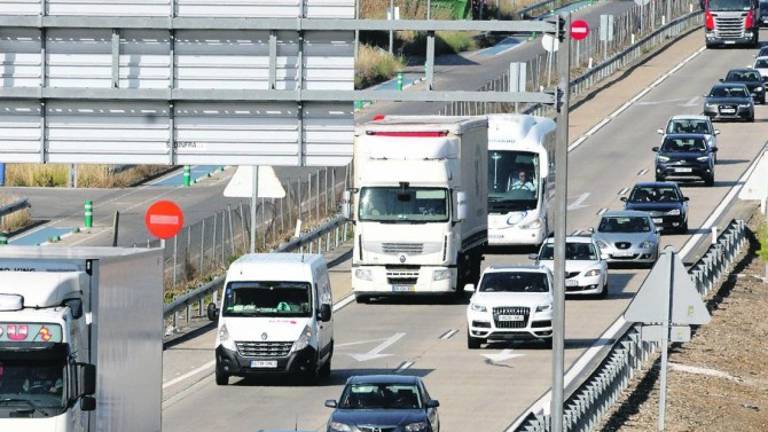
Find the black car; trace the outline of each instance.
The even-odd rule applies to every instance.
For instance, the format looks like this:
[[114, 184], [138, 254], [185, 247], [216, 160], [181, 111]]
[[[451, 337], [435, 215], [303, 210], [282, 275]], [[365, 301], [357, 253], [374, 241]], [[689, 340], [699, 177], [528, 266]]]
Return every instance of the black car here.
[[635, 185], [628, 197], [620, 197], [625, 203], [625, 210], [635, 210], [649, 212], [656, 226], [666, 229], [672, 229], [685, 234], [688, 230], [688, 204], [689, 198], [684, 196], [676, 183], [670, 182], [642, 182]]
[[712, 119], [742, 119], [750, 122], [754, 122], [754, 105], [752, 97], [747, 88], [744, 84], [729, 84], [718, 84], [713, 86], [709, 94], [705, 95], [704, 108], [704, 114], [708, 116]]
[[430, 397], [421, 379], [415, 376], [393, 375], [372, 375], [368, 376], [354, 376], [348, 379], [339, 401], [331, 400], [325, 402], [326, 407], [335, 408], [327, 424], [327, 432], [385, 431], [390, 432], [439, 432], [439, 420], [437, 410], [439, 402]]
[[700, 134], [669, 134], [664, 137], [661, 147], [653, 147], [653, 151], [657, 153], [655, 165], [657, 182], [665, 181], [665, 179], [672, 177], [703, 180], [708, 187], [714, 185], [715, 173], [714, 153], [718, 150], [717, 147], [709, 147], [706, 141], [706, 137]]
[[728, 72], [725, 78], [720, 80], [721, 82], [728, 83], [739, 83], [743, 84], [748, 88], [754, 99], [758, 103], [765, 104], [766, 100], [765, 90], [762, 76], [758, 70], [750, 68], [742, 68], [738, 69], [733, 69]]

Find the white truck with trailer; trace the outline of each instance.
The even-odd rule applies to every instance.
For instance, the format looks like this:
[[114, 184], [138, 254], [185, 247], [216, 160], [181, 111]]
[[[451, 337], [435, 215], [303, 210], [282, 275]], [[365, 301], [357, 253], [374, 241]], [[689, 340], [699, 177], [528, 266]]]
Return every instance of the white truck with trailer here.
[[345, 195], [344, 214], [355, 222], [353, 254], [352, 286], [357, 302], [366, 302], [373, 296], [429, 294], [460, 292], [464, 283], [475, 282], [479, 276], [483, 248], [487, 242], [487, 120], [483, 117], [387, 116], [356, 128], [354, 144], [354, 188]]
[[162, 259], [161, 250], [106, 248], [0, 247], [0, 431], [65, 432], [121, 432], [133, 430], [153, 432], [161, 430], [162, 341], [163, 332]]
[[554, 196], [554, 169], [555, 123], [550, 119], [538, 116], [515, 114], [490, 114], [488, 118], [488, 144], [489, 148], [488, 173], [488, 242], [490, 247], [521, 246], [538, 246], [547, 238], [550, 226], [550, 203]]

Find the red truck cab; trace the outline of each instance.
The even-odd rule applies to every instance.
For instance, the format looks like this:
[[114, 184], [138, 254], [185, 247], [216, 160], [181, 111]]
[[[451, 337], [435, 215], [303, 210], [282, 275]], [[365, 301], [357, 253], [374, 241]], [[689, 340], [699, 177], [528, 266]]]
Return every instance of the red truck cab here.
[[705, 26], [705, 41], [708, 48], [717, 46], [744, 45], [757, 47], [759, 39], [760, 15], [760, 7], [759, 0], [704, 0]]

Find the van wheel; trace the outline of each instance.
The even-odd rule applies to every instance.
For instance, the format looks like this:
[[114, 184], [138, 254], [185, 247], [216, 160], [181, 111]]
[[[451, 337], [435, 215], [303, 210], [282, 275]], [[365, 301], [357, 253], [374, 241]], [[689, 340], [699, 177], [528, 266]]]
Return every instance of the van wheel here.
[[215, 378], [216, 384], [220, 386], [224, 386], [228, 385], [229, 379], [229, 375], [225, 372], [217, 365], [216, 367], [215, 374]]
[[467, 331], [467, 345], [468, 349], [478, 349], [480, 348], [483, 341], [483, 339], [482, 338], [478, 338], [472, 337], [469, 333], [469, 328]]

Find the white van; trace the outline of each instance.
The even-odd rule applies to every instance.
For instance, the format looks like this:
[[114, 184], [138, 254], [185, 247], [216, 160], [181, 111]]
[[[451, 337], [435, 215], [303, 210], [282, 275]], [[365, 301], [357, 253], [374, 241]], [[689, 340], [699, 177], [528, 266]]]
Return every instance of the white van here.
[[230, 376], [245, 376], [286, 373], [301, 375], [312, 382], [317, 376], [330, 376], [333, 345], [332, 293], [326, 262], [321, 255], [274, 253], [245, 255], [232, 263], [228, 270], [222, 296], [215, 347], [217, 385], [227, 385]]

